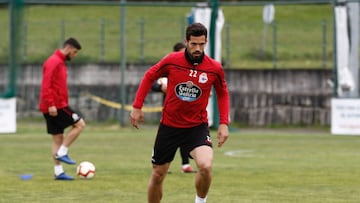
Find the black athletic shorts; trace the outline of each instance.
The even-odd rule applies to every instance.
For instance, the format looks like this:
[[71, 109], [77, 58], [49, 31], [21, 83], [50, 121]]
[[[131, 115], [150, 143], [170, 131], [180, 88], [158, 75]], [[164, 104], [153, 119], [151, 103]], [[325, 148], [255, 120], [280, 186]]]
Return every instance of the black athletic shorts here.
[[161, 90], [162, 84], [159, 84], [157, 80], [152, 84], [151, 90], [152, 88], [152, 91], [157, 92], [162, 92], [162, 88]]
[[193, 127], [189, 128], [177, 128], [166, 126], [160, 123], [157, 135], [155, 141], [152, 157], [152, 163], [158, 165], [162, 165], [166, 163], [171, 162], [174, 158], [177, 148], [181, 147], [187, 153], [190, 158], [193, 158], [189, 154], [193, 149], [199, 146], [206, 145], [212, 147], [212, 144], [209, 131], [208, 124], [205, 123], [198, 126]]
[[81, 116], [70, 108], [71, 107], [66, 107], [57, 110], [58, 114], [57, 116], [51, 116], [47, 113], [43, 114], [45, 118], [47, 127], [47, 131], [48, 133], [53, 135], [58, 134], [62, 134], [64, 133], [64, 129], [78, 122], [81, 118]]

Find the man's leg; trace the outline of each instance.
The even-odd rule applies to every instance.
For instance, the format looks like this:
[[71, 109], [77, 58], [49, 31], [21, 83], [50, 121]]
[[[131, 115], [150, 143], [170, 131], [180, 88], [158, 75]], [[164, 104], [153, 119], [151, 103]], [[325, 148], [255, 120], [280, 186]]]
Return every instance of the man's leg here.
[[55, 134], [57, 135], [52, 135], [53, 139], [52, 148], [52, 156], [54, 160], [55, 165], [54, 166], [54, 171], [55, 179], [58, 180], [72, 180], [75, 179], [71, 176], [66, 175], [62, 165], [61, 166], [61, 162], [55, 158], [58, 151], [63, 142], [64, 137], [63, 134]]
[[195, 169], [194, 171], [190, 164], [189, 161], [189, 157], [187, 152], [184, 148], [180, 146], [180, 151], [182, 162], [181, 168], [182, 172], [187, 173], [193, 173], [197, 171]]
[[148, 203], [160, 203], [160, 201], [162, 197], [163, 187], [162, 189], [163, 182], [168, 170], [170, 163], [167, 163], [163, 165], [155, 165], [153, 164], [152, 174], [149, 182], [148, 189]]
[[54, 160], [55, 164], [56, 165], [60, 165], [60, 161], [55, 158], [57, 153], [57, 152], [62, 144], [63, 142], [63, 138], [64, 138], [63, 134], [55, 134], [57, 135], [52, 135], [53, 140], [52, 147], [52, 156]]
[[182, 161], [182, 165], [189, 164], [189, 159], [188, 155], [185, 150], [181, 147], [180, 148], [180, 152]]
[[84, 120], [82, 119], [81, 119], [76, 123], [74, 124], [67, 134], [63, 142], [63, 144], [65, 147], [69, 147], [78, 137], [85, 127], [86, 125]]
[[83, 119], [81, 119], [76, 123], [74, 124], [67, 134], [63, 140], [62, 144], [58, 150], [56, 154], [56, 159], [57, 159], [68, 164], [74, 164], [77, 162], [73, 160], [68, 156], [68, 149], [71, 144], [75, 141], [85, 127], [85, 123]]
[[207, 146], [203, 145], [205, 146], [200, 146], [191, 151], [190, 154], [193, 157], [196, 164], [198, 168], [198, 171], [195, 178], [195, 185], [197, 193], [197, 196], [201, 198], [206, 198], [207, 195], [211, 184], [212, 176], [212, 169], [213, 153], [213, 149], [209, 146]]

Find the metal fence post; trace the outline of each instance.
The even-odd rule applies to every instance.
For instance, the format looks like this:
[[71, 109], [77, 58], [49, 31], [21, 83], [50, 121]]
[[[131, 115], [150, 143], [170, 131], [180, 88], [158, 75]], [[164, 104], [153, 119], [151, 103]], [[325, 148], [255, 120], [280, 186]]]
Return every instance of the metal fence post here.
[[323, 19], [322, 22], [322, 65], [324, 69], [327, 67], [326, 62], [327, 62], [326, 49], [327, 48], [326, 45], [327, 40], [326, 35], [327, 23], [325, 19]]
[[100, 20], [100, 47], [99, 60], [100, 62], [104, 62], [105, 48], [105, 21], [102, 17]]
[[[211, 3], [211, 17], [209, 33], [210, 41], [209, 39], [210, 51], [210, 57], [214, 59], [215, 59], [215, 46], [216, 26], [216, 21], [218, 17], [218, 0], [212, 0]], [[213, 93], [212, 98], [213, 96], [213, 126], [216, 130], [219, 126], [219, 123], [220, 119], [218, 109], [218, 103], [216, 98], [216, 94], [213, 87], [212, 91]]]
[[335, 9], [337, 2], [337, 0], [332, 0], [333, 12], [333, 80], [334, 84], [333, 89], [333, 97], [337, 98], [338, 96], [337, 90], [338, 86], [337, 63], [337, 47], [336, 42], [337, 44], [336, 22], [336, 14]]
[[141, 63], [144, 63], [145, 58], [144, 55], [144, 42], [145, 44], [144, 35], [144, 19], [142, 16], [139, 21], [139, 31], [140, 29], [139, 37], [140, 35], [139, 42], [139, 59]]
[[230, 26], [229, 24], [225, 24], [226, 38], [226, 48], [225, 46], [226, 52], [225, 67], [225, 68], [229, 68], [231, 67], [230, 64], [230, 52], [231, 54], [230, 45]]
[[180, 26], [181, 40], [184, 40], [186, 33], [185, 35], [185, 30], [187, 22], [187, 17], [183, 18], [185, 17], [181, 17], [180, 22]]
[[16, 95], [17, 72], [19, 68], [20, 53], [21, 29], [22, 29], [21, 24], [23, 16], [23, 8], [24, 4], [23, 0], [15, 0], [9, 2], [9, 20], [10, 18], [9, 27], [9, 31], [10, 29], [9, 36], [9, 55], [8, 62], [9, 66], [8, 73], [8, 85], [3, 93], [0, 93], [0, 97], [8, 98], [15, 97]]
[[274, 26], [272, 26], [273, 28], [273, 68], [276, 69], [277, 67], [277, 23], [274, 21], [272, 25]]
[[22, 53], [23, 57], [23, 62], [27, 62], [27, 23], [25, 20], [23, 23], [23, 55]]
[[65, 40], [65, 21], [63, 18], [60, 23], [60, 46], [59, 46], [60, 48]]
[[126, 59], [126, 6], [126, 0], [121, 0], [120, 10], [121, 14], [120, 29], [120, 61], [121, 66], [120, 64], [121, 81], [120, 92], [121, 101], [120, 118], [120, 123], [121, 127], [125, 127], [125, 104], [126, 100], [125, 95], [125, 79]]

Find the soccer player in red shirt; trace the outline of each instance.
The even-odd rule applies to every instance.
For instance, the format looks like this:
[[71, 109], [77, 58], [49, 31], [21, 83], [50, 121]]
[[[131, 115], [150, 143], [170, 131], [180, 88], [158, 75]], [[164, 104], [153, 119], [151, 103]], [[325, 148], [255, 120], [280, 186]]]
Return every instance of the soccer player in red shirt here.
[[195, 177], [196, 196], [195, 203], [205, 203], [211, 182], [212, 176], [213, 149], [209, 131], [207, 113], [206, 108], [212, 87], [214, 87], [217, 97], [220, 123], [218, 128], [217, 137], [217, 146], [220, 147], [225, 143], [229, 135], [228, 125], [229, 123], [229, 95], [223, 69], [220, 63], [216, 61], [204, 54], [204, 49], [207, 42], [207, 30], [205, 26], [200, 23], [193, 23], [186, 28], [186, 37], [184, 41], [187, 49], [183, 52], [173, 52], [167, 55], [156, 64], [146, 71], [137, 91], [133, 104], [133, 108], [130, 114], [130, 122], [136, 128], [138, 128], [138, 122], [144, 119], [142, 108], [145, 98], [155, 80], [160, 77], [167, 77], [168, 79], [166, 95], [159, 127], [154, 145], [152, 159], [153, 168], [148, 187], [148, 203], [159, 203], [162, 196], [162, 185], [171, 162], [174, 158], [177, 148], [182, 147], [187, 150], [190, 157], [194, 159], [198, 170]]
[[[53, 139], [52, 146], [52, 155], [55, 161], [54, 172], [56, 180], [73, 180], [74, 178], [66, 174], [60, 162], [63, 162], [69, 164], [73, 164], [77, 163], [68, 156], [68, 148], [77, 138], [85, 127], [85, 122], [80, 115], [70, 108], [68, 102], [67, 73], [67, 68], [65, 61], [76, 57], [78, 52], [81, 48], [80, 42], [73, 38], [69, 38], [64, 43], [62, 48], [56, 50], [54, 54], [49, 57], [43, 64], [43, 77], [41, 85], [40, 99], [39, 106], [40, 110], [43, 114], [46, 121], [47, 130], [48, 134], [51, 134]], [[66, 136], [64, 136], [64, 129], [72, 125], [72, 128], [68, 131]]]

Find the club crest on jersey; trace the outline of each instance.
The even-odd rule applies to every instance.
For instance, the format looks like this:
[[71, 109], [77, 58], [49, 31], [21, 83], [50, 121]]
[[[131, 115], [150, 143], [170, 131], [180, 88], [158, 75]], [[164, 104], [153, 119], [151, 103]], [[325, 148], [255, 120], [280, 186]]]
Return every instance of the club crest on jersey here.
[[202, 93], [201, 89], [192, 82], [191, 81], [187, 81], [187, 82], [176, 85], [175, 90], [177, 97], [182, 100], [185, 101], [191, 102], [196, 100], [200, 97]]
[[199, 83], [206, 83], [208, 80], [207, 74], [205, 73], [201, 73], [199, 77]]

